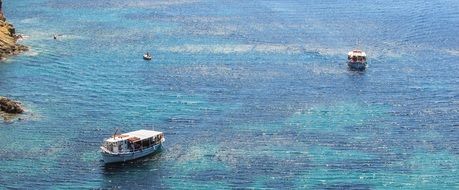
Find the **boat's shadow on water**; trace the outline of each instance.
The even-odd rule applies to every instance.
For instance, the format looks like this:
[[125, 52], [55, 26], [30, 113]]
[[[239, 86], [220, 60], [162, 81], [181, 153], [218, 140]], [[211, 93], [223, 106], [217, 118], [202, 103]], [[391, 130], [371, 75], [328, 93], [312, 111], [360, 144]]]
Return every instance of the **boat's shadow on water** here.
[[[368, 87], [371, 75], [372, 74], [368, 73], [367, 69], [361, 70], [363, 69], [355, 69], [347, 67], [347, 78], [345, 86], [346, 90], [349, 90], [349, 93], [356, 93], [351, 96], [357, 96], [360, 92], [360, 91], [365, 89]], [[357, 91], [352, 91], [355, 90]]]
[[157, 153], [140, 158], [130, 161], [122, 163], [117, 163], [105, 164], [101, 159], [101, 168], [103, 181], [101, 185], [101, 189], [149, 189], [156, 188], [160, 187], [163, 182], [162, 176], [165, 176], [166, 170], [165, 172], [163, 162], [166, 150], [162, 149]]
[[365, 74], [367, 69], [356, 69], [348, 67], [347, 69], [350, 74], [353, 75], [363, 75]]

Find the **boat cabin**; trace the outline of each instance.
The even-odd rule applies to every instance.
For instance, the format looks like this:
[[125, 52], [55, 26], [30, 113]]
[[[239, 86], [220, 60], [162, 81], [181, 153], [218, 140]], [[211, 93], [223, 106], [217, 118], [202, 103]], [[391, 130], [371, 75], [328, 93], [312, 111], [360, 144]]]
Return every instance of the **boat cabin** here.
[[360, 50], [353, 50], [348, 53], [348, 61], [355, 62], [366, 62], [366, 53]]
[[124, 153], [137, 151], [145, 149], [153, 146], [162, 143], [164, 136], [162, 132], [147, 130], [140, 130], [122, 134], [115, 134], [110, 138], [105, 140], [103, 146], [105, 149], [113, 153]]

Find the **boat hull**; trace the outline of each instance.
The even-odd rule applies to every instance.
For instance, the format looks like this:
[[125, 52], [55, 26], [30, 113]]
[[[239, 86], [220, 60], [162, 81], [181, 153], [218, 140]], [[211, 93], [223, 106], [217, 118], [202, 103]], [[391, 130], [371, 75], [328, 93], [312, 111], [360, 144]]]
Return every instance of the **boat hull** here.
[[124, 162], [132, 160], [146, 156], [157, 152], [161, 149], [162, 149], [162, 143], [150, 147], [142, 150], [139, 150], [134, 152], [120, 153], [114, 154], [116, 153], [109, 153], [105, 151], [102, 150], [101, 153], [105, 164], [111, 163], [115, 163]]
[[145, 60], [151, 60], [152, 58], [152, 57], [144, 55], [143, 58]]
[[357, 70], [365, 70], [367, 66], [367, 63], [365, 62], [348, 62], [348, 66], [350, 69]]

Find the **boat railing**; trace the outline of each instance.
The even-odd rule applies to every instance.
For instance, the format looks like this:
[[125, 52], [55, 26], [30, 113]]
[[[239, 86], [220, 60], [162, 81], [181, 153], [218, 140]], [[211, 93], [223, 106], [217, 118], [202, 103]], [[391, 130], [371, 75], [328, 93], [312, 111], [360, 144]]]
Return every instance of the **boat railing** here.
[[[119, 152], [114, 152], [108, 149], [104, 146], [101, 146], [102, 151], [109, 154], [127, 154], [135, 152], [142, 151], [152, 148], [164, 142], [165, 140], [166, 139], [162, 138], [157, 141], [153, 141], [153, 143], [146, 147], [141, 145], [139, 147], [131, 146], [131, 147], [119, 150], [117, 151]], [[133, 145], [132, 143], [131, 145]]]

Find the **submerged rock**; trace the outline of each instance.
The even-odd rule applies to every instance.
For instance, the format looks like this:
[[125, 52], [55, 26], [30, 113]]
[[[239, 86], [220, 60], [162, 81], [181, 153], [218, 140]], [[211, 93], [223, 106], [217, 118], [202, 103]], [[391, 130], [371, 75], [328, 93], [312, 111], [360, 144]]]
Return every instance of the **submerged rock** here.
[[21, 103], [7, 98], [5, 97], [0, 97], [0, 110], [7, 113], [18, 114], [23, 113], [24, 111], [23, 106], [22, 108]]

